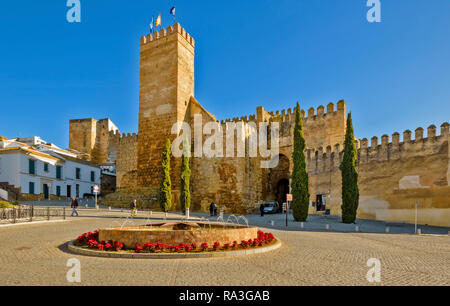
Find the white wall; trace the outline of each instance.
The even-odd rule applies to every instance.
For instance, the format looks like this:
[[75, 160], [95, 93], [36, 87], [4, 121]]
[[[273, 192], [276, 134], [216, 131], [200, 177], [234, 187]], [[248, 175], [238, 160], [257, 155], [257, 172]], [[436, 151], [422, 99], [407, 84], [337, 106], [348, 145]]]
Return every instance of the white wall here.
[[[42, 183], [48, 184], [50, 194], [57, 195], [57, 186], [61, 186], [61, 197], [67, 196], [67, 185], [71, 185], [71, 195], [76, 196], [76, 185], [79, 184], [79, 195], [81, 198], [85, 194], [91, 194], [91, 188], [95, 185], [101, 186], [100, 181], [100, 168], [94, 167], [89, 165], [68, 160], [58, 163], [56, 160], [48, 158], [28, 155], [23, 152], [0, 154], [0, 182], [7, 182], [17, 188], [21, 188], [22, 193], [29, 194], [29, 183], [34, 181], [34, 193], [37, 194], [43, 193]], [[35, 175], [29, 175], [29, 159], [35, 159]], [[56, 179], [56, 165], [62, 166], [62, 180]], [[76, 168], [81, 168], [81, 175], [79, 180], [76, 179]], [[48, 172], [44, 172], [44, 163], [49, 163]], [[94, 182], [91, 181], [91, 171], [95, 172], [95, 178]]]
[[21, 187], [20, 178], [18, 174], [20, 171], [20, 155], [22, 155], [18, 152], [15, 153], [0, 154], [0, 182], [6, 182], [9, 184], [14, 185], [14, 187]]

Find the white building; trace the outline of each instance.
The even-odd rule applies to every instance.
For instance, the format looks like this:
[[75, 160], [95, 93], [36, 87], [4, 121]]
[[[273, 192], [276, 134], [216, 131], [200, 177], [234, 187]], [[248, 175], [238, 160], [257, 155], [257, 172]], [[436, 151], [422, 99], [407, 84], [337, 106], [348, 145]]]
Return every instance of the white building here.
[[98, 166], [88, 161], [78, 158], [75, 153], [44, 142], [38, 137], [8, 139], [4, 137], [0, 137], [0, 182], [5, 182], [15, 187], [20, 189], [21, 195], [28, 199], [45, 198], [43, 199], [70, 197], [74, 196], [82, 198], [82, 197], [93, 194], [93, 187], [96, 185], [100, 186], [101, 170]]

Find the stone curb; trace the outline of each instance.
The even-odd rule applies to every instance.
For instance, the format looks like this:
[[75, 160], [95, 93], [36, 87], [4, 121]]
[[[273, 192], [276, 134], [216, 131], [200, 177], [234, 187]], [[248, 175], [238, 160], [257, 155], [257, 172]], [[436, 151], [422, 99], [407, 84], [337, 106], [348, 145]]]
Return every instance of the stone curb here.
[[103, 257], [110, 258], [145, 259], [175, 259], [198, 258], [206, 258], [229, 257], [248, 255], [258, 254], [268, 252], [280, 248], [282, 244], [280, 240], [277, 240], [276, 244], [265, 247], [245, 250], [224, 252], [194, 253], [172, 254], [174, 253], [162, 254], [134, 253], [121, 253], [107, 252], [95, 251], [81, 248], [74, 246], [72, 241], [67, 243], [68, 250], [74, 253], [89, 256]]

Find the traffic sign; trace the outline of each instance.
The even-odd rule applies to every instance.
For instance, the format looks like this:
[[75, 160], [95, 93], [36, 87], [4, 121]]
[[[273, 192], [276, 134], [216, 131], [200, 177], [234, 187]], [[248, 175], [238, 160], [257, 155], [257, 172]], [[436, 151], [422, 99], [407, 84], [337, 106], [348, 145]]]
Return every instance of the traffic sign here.
[[287, 194], [286, 197], [287, 202], [292, 202], [293, 200], [293, 195], [291, 194]]
[[98, 185], [94, 185], [93, 189], [94, 193], [98, 193], [99, 191], [99, 186]]

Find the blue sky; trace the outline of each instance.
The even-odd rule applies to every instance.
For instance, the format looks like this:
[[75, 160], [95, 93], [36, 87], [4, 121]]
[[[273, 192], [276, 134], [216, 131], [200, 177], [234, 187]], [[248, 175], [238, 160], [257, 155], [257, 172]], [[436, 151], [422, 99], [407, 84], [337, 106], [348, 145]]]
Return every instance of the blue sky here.
[[230, 0], [224, 1], [188, 0], [81, 0], [82, 23], [73, 24], [66, 22], [66, 0], [26, 1], [0, 1], [0, 100], [1, 106], [0, 135], [10, 137], [38, 135], [63, 147], [68, 146], [68, 120], [75, 118], [111, 118], [122, 132], [137, 132], [138, 124], [139, 65], [139, 38], [148, 33], [148, 25], [152, 16], [162, 12], [164, 28], [173, 23], [169, 13], [170, 6], [176, 5], [178, 20], [196, 40], [196, 98], [211, 112], [221, 119], [254, 114], [258, 105], [270, 111], [291, 108], [299, 100], [304, 110], [345, 99], [354, 120], [356, 136], [360, 138], [378, 136], [434, 124], [439, 126], [450, 118], [450, 0], [381, 0], [382, 23], [368, 23], [366, 19], [366, 0]]

